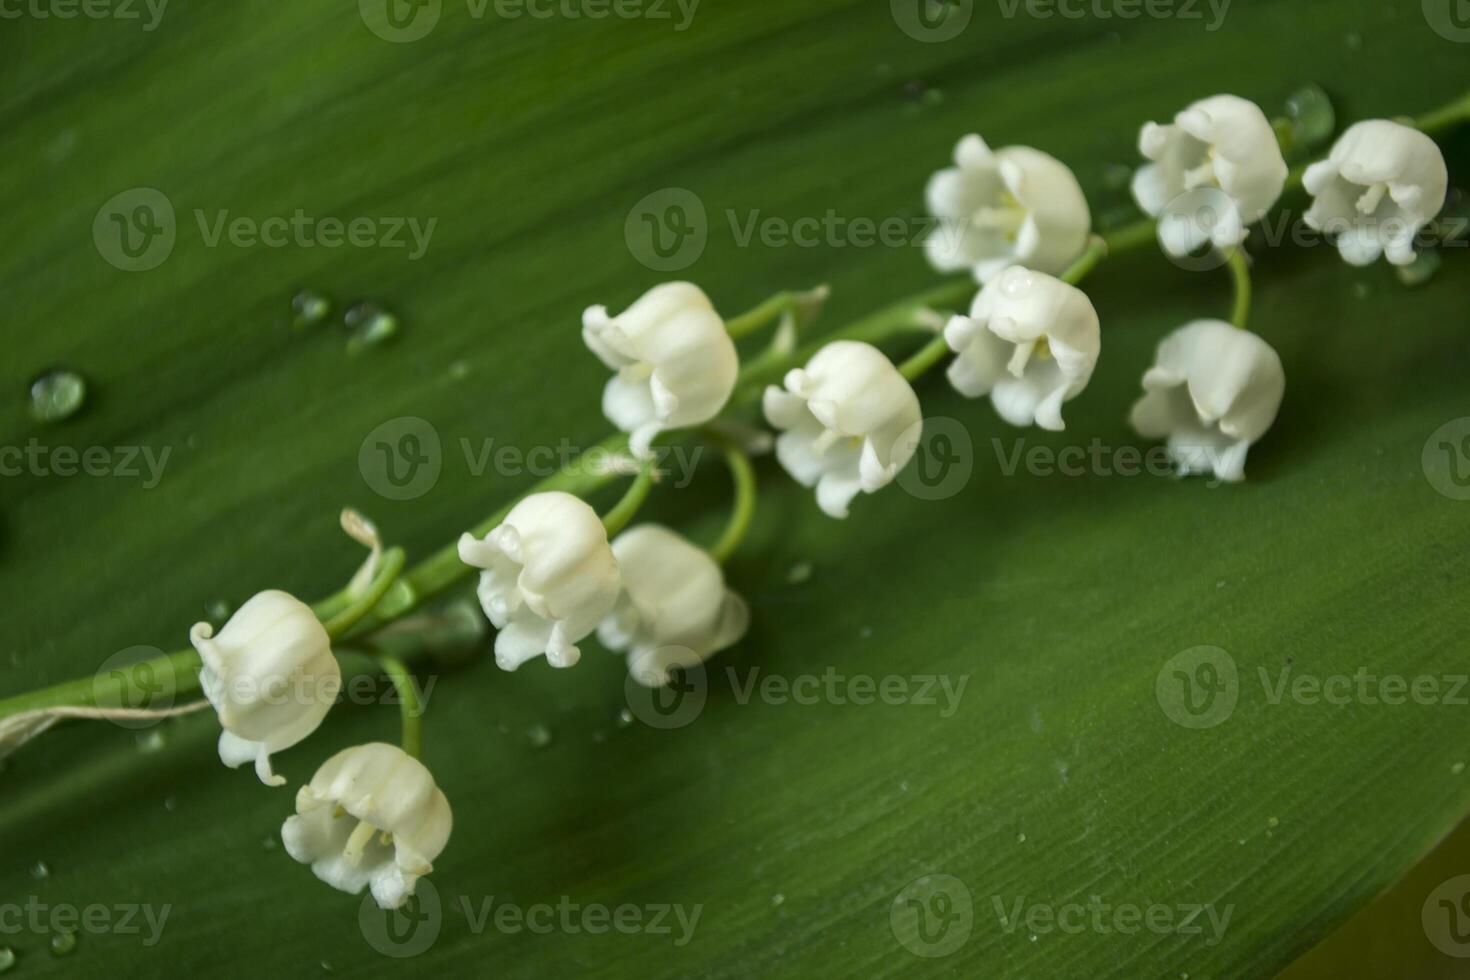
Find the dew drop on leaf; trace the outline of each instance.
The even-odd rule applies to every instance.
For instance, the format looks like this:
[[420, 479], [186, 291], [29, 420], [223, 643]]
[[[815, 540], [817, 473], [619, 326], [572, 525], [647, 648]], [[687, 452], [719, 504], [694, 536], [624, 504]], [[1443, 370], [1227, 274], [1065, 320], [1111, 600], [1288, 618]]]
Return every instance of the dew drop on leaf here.
[[32, 381], [29, 390], [29, 403], [31, 415], [39, 422], [57, 422], [73, 416], [84, 404], [86, 393], [86, 382], [77, 372], [67, 369], [57, 369], [44, 372]]
[[1456, 762], [1451, 767], [1451, 773], [1458, 776], [1464, 772], [1465, 766], [1464, 762]]
[[811, 562], [801, 561], [793, 564], [788, 571], [787, 576], [787, 582], [790, 584], [800, 584], [807, 581], [811, 578], [813, 570]]
[[30, 870], [31, 876], [35, 879], [40, 880], [44, 880], [50, 877], [51, 870], [48, 864], [44, 861], [37, 860], [32, 866]]
[[533, 748], [540, 749], [545, 748], [550, 745], [553, 740], [552, 732], [545, 724], [537, 724], [530, 727], [527, 731], [527, 736]]
[[1291, 124], [1290, 129], [1292, 148], [1314, 148], [1325, 143], [1336, 128], [1335, 110], [1327, 93], [1319, 85], [1309, 84], [1293, 92], [1286, 100], [1286, 111]]
[[627, 728], [633, 724], [634, 716], [630, 709], [625, 707], [618, 712], [617, 719], [617, 727], [622, 728]]
[[330, 313], [330, 302], [323, 294], [310, 289], [303, 289], [293, 297], [291, 303], [294, 316], [292, 324], [298, 328], [305, 328], [315, 326], [325, 321]]
[[50, 947], [52, 954], [59, 957], [68, 955], [74, 951], [77, 945], [77, 938], [74, 932], [61, 931], [52, 936], [50, 943]]
[[398, 320], [393, 314], [372, 303], [362, 302], [351, 307], [344, 316], [344, 323], [351, 332], [347, 347], [349, 354], [358, 354], [369, 348], [384, 344], [398, 333]]
[[166, 737], [162, 728], [155, 727], [136, 734], [136, 740], [139, 751], [145, 754], [151, 754], [159, 751], [166, 745]]
[[9, 947], [0, 947], [0, 973], [5, 973], [12, 969], [18, 960], [13, 949]]

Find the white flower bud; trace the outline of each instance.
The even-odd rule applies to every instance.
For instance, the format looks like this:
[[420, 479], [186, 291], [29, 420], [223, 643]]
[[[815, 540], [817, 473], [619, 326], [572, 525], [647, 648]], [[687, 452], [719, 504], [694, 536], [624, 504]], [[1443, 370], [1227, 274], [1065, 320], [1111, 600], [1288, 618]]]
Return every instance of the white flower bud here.
[[1133, 407], [1129, 421], [1139, 434], [1150, 439], [1166, 439], [1170, 458], [1183, 474], [1212, 473], [1220, 480], [1233, 482], [1243, 479], [1247, 450], [1272, 426], [1283, 397], [1285, 382], [1281, 361], [1275, 351], [1257, 335], [1220, 320], [1196, 320], [1172, 332], [1159, 345], [1154, 365], [1142, 377], [1145, 394]]
[[239, 608], [215, 637], [211, 624], [202, 621], [191, 628], [190, 637], [203, 662], [200, 672], [201, 685], [223, 728], [217, 747], [222, 761], [232, 769], [250, 761], [262, 782], [279, 787], [287, 780], [273, 773], [269, 756], [301, 742], [319, 726], [341, 689], [341, 670], [330, 648], [330, 637], [310, 607], [285, 592], [271, 590], [258, 593]]
[[988, 282], [1010, 265], [1017, 264], [1047, 272], [1061, 272], [1084, 251], [1091, 228], [1087, 202], [1073, 172], [1065, 164], [1038, 150], [1023, 146], [1006, 147], [992, 152], [981, 137], [971, 133], [960, 140], [954, 152], [955, 167], [935, 172], [926, 189], [927, 208], [941, 222], [925, 241], [926, 256], [938, 271], [970, 270], [979, 282]]
[[[1145, 123], [1138, 142], [1141, 155], [1153, 162], [1138, 169], [1132, 182], [1132, 192], [1142, 211], [1160, 219], [1160, 242], [1168, 253], [1182, 257], [1207, 243], [1226, 251], [1244, 240], [1249, 226], [1264, 217], [1283, 191], [1288, 170], [1272, 125], [1257, 104], [1233, 95], [1219, 95], [1194, 102], [1176, 115], [1172, 124]], [[1199, 197], [1186, 193], [1204, 189], [1220, 193]]]
[[1304, 172], [1304, 186], [1315, 198], [1304, 219], [1311, 228], [1332, 235], [1344, 260], [1355, 266], [1368, 265], [1384, 254], [1392, 265], [1405, 265], [1415, 260], [1414, 238], [1439, 213], [1445, 201], [1449, 178], [1441, 149], [1429, 136], [1408, 126], [1386, 120], [1367, 120], [1353, 125], [1335, 142], [1328, 159], [1313, 164]]
[[514, 670], [527, 660], [544, 653], [553, 667], [571, 667], [581, 656], [575, 644], [590, 634], [615, 602], [620, 588], [620, 575], [602, 523], [595, 511], [578, 497], [559, 491], [532, 494], [513, 507], [502, 524], [479, 540], [466, 533], [458, 543], [461, 560], [482, 570], [477, 593], [486, 614], [499, 631], [495, 643], [496, 661], [504, 670]]
[[821, 348], [803, 368], [787, 372], [783, 388], [768, 386], [762, 404], [768, 422], [782, 431], [775, 444], [779, 463], [803, 486], [815, 486], [818, 505], [830, 517], [845, 518], [850, 502], [859, 492], [872, 493], [888, 484], [913, 455], [919, 439], [922, 419], [919, 402], [910, 384], [880, 350], [858, 341], [834, 341]]
[[623, 590], [614, 608], [598, 627], [598, 639], [611, 650], [626, 653], [631, 676], [648, 688], [667, 685], [671, 668], [693, 666], [741, 639], [750, 623], [747, 602], [727, 587], [720, 565], [705, 551], [666, 527], [646, 523], [623, 532], [611, 545], [623, 575]]
[[432, 872], [432, 863], [445, 848], [453, 827], [450, 805], [425, 765], [398, 747], [380, 742], [350, 747], [327, 760], [296, 796], [296, 814], [285, 821], [281, 831], [284, 847], [294, 860], [308, 865], [320, 880], [342, 891], [357, 894], [368, 886], [380, 908], [399, 908], [413, 893], [419, 878]]
[[956, 389], [968, 398], [989, 395], [996, 410], [1007, 422], [1019, 426], [1035, 425], [1056, 432], [1064, 428], [1060, 405], [1085, 389], [1100, 352], [1099, 318], [1084, 291], [1043, 273], [1014, 267], [984, 287], [973, 302], [970, 316], [954, 316], [945, 327], [944, 337], [957, 356], [946, 373]]
[[636, 455], [647, 456], [653, 439], [663, 430], [700, 425], [715, 417], [725, 405], [735, 386], [739, 365], [735, 346], [709, 299], [698, 287], [686, 282], [672, 282], [653, 287], [618, 317], [609, 317], [605, 306], [591, 306], [583, 314], [583, 338], [588, 347], [610, 368], [617, 372], [604, 389], [603, 410], [607, 418], [621, 430], [630, 433], [630, 447]]

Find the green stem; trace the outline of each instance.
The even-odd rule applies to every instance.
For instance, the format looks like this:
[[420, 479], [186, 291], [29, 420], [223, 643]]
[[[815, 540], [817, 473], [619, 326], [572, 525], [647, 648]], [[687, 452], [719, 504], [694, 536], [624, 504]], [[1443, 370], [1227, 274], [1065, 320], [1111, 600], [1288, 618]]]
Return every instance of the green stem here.
[[398, 578], [405, 564], [405, 554], [403, 549], [395, 547], [384, 553], [376, 576], [368, 589], [361, 595], [351, 600], [345, 608], [324, 623], [327, 633], [334, 639], [341, 637], [376, 607], [379, 602]]
[[739, 340], [778, 320], [781, 315], [794, 308], [798, 295], [791, 291], [783, 291], [773, 295], [749, 311], [729, 319], [725, 322], [726, 330], [732, 339]]
[[748, 454], [731, 440], [722, 440], [725, 457], [731, 472], [734, 490], [734, 502], [730, 518], [719, 540], [708, 551], [716, 562], [723, 564], [737, 548], [747, 532], [754, 513], [756, 500], [756, 488], [754, 472]]
[[1109, 241], [1100, 236], [1092, 235], [1084, 251], [1059, 277], [1064, 282], [1075, 285], [1085, 278], [1100, 261], [1110, 253]]
[[1470, 93], [1466, 93], [1458, 98], [1418, 117], [1414, 121], [1414, 126], [1427, 134], [1433, 135], [1470, 120]]
[[898, 369], [901, 375], [910, 382], [916, 381], [930, 368], [951, 352], [943, 334], [935, 337], [899, 365]]
[[648, 460], [644, 464], [633, 481], [617, 504], [601, 519], [609, 539], [627, 526], [647, 498], [652, 486], [654, 478], [655, 464], [653, 460]]
[[402, 731], [401, 746], [408, 755], [419, 759], [422, 749], [422, 719], [423, 711], [414, 677], [404, 663], [392, 655], [380, 652], [373, 655], [395, 687], [399, 701]]
[[1227, 265], [1231, 274], [1234, 296], [1230, 322], [1240, 329], [1246, 328], [1251, 302], [1251, 282], [1249, 268], [1244, 247], [1236, 246], [1227, 257]]

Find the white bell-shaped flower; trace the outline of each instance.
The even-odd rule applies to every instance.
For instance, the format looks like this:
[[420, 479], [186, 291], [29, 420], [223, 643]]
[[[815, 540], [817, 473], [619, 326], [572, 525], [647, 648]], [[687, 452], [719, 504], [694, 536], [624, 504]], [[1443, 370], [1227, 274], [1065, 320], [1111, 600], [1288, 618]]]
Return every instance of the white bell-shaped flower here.
[[738, 354], [722, 320], [700, 288], [687, 282], [670, 282], [653, 287], [618, 317], [610, 317], [603, 306], [591, 306], [583, 314], [583, 337], [588, 347], [616, 374], [604, 389], [603, 410], [607, 418], [621, 430], [630, 433], [630, 447], [636, 455], [647, 456], [652, 441], [661, 431], [703, 424], [718, 415], [732, 393], [738, 373]]
[[914, 454], [919, 439], [922, 419], [918, 398], [909, 383], [887, 357], [871, 345], [855, 341], [834, 341], [821, 348], [803, 369], [788, 371], [782, 388], [767, 386], [762, 405], [768, 422], [781, 431], [775, 443], [779, 463], [803, 486], [815, 486], [818, 505], [829, 517], [845, 518], [850, 502], [859, 492], [872, 493], [889, 483]]
[[1136, 432], [1148, 439], [1167, 439], [1167, 451], [1175, 466], [1184, 474], [1212, 473], [1220, 480], [1233, 482], [1243, 479], [1247, 451], [1273, 424], [1284, 394], [1284, 374], [1279, 355], [1259, 336], [1220, 320], [1196, 320], [1170, 333], [1159, 345], [1154, 364], [1142, 377], [1145, 394], [1133, 407], [1129, 419]]
[[1207, 243], [1226, 251], [1244, 240], [1249, 226], [1263, 218], [1282, 193], [1289, 172], [1271, 123], [1257, 104], [1233, 95], [1218, 95], [1195, 102], [1177, 114], [1172, 124], [1145, 123], [1138, 144], [1141, 154], [1151, 162], [1134, 173], [1132, 193], [1142, 210], [1159, 220], [1159, 238], [1164, 249], [1174, 256], [1184, 256]]
[[213, 707], [223, 728], [217, 747], [222, 761], [231, 768], [252, 762], [259, 779], [268, 785], [281, 786], [287, 781], [271, 771], [270, 755], [299, 743], [317, 729], [341, 690], [341, 669], [331, 651], [329, 635], [310, 607], [284, 591], [268, 590], [254, 595], [232, 615], [216, 637], [212, 625], [203, 621], [192, 626], [190, 640], [201, 656], [200, 684]]
[[339, 890], [356, 895], [368, 886], [380, 908], [398, 908], [413, 894], [418, 880], [429, 873], [452, 833], [452, 808], [424, 764], [396, 746], [380, 742], [353, 746], [330, 758], [297, 793], [296, 814], [284, 822], [281, 835], [286, 850], [294, 860], [309, 865], [319, 879]]
[[467, 533], [459, 540], [459, 555], [465, 563], [482, 569], [477, 594], [488, 617], [498, 629], [495, 645], [496, 661], [504, 670], [514, 670], [529, 659], [544, 653], [552, 667], [571, 667], [581, 656], [575, 644], [590, 634], [617, 599], [621, 578], [601, 520], [588, 504], [572, 494], [556, 491], [532, 494], [514, 506], [503, 522], [479, 541]]
[[1310, 165], [1304, 173], [1304, 186], [1315, 198], [1304, 218], [1308, 225], [1333, 237], [1344, 260], [1355, 266], [1368, 265], [1384, 254], [1392, 265], [1405, 265], [1415, 260], [1414, 239], [1439, 212], [1445, 202], [1448, 180], [1446, 164], [1439, 146], [1427, 135], [1408, 126], [1386, 120], [1368, 120], [1354, 124], [1337, 140], [1327, 159]]
[[1014, 267], [984, 287], [973, 301], [969, 316], [953, 316], [944, 329], [945, 339], [957, 355], [946, 373], [956, 389], [968, 398], [989, 395], [996, 410], [1007, 422], [1019, 426], [1035, 425], [1057, 432], [1064, 428], [1060, 405], [1085, 389], [1100, 353], [1100, 321], [1090, 300], [1083, 291], [1048, 274]]
[[744, 599], [727, 587], [721, 566], [705, 551], [666, 527], [646, 523], [619, 534], [611, 546], [623, 575], [623, 590], [614, 608], [598, 627], [598, 639], [612, 651], [626, 652], [630, 673], [637, 681], [651, 688], [669, 684], [671, 668], [693, 666], [740, 640], [749, 625], [749, 608]]
[[1012, 146], [992, 152], [980, 136], [973, 134], [961, 138], [953, 154], [956, 166], [933, 173], [926, 189], [927, 207], [940, 222], [925, 240], [926, 256], [938, 271], [969, 270], [983, 284], [1014, 263], [1049, 272], [1062, 272], [1085, 248], [1091, 228], [1088, 204], [1072, 170], [1052, 156], [1030, 147]]

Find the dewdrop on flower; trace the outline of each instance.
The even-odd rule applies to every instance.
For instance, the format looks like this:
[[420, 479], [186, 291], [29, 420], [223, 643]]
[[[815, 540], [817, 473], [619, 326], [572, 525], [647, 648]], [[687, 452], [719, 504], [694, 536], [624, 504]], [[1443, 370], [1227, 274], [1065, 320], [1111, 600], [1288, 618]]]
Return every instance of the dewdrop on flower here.
[[308, 865], [320, 880], [342, 891], [356, 895], [369, 886], [377, 904], [386, 910], [400, 907], [414, 892], [418, 879], [432, 872], [432, 865], [446, 845], [453, 826], [450, 805], [425, 765], [398, 747], [380, 742], [350, 747], [329, 759], [297, 793], [295, 814], [283, 823], [281, 834], [286, 851], [294, 860]]
[[1131, 190], [1142, 211], [1159, 220], [1159, 241], [1167, 253], [1182, 258], [1207, 243], [1225, 251], [1243, 242], [1249, 226], [1263, 218], [1282, 193], [1288, 171], [1272, 125], [1257, 104], [1233, 95], [1218, 95], [1192, 103], [1167, 124], [1145, 123], [1139, 138], [1140, 153], [1151, 162], [1135, 172]]
[[1304, 219], [1310, 227], [1334, 237], [1342, 259], [1355, 266], [1369, 265], [1383, 255], [1393, 265], [1407, 265], [1415, 260], [1414, 238], [1439, 213], [1445, 201], [1448, 182], [1446, 163], [1439, 147], [1427, 134], [1389, 120], [1367, 120], [1353, 125], [1337, 140], [1327, 159], [1310, 165], [1304, 173], [1303, 184], [1314, 199]]
[[747, 602], [727, 587], [722, 569], [708, 553], [667, 527], [646, 523], [623, 532], [611, 544], [623, 576], [623, 590], [614, 608], [597, 628], [598, 639], [611, 650], [626, 653], [631, 676], [649, 688], [669, 684], [671, 668], [694, 666], [742, 638], [750, 622]]
[[200, 683], [223, 728], [217, 747], [222, 761], [232, 769], [250, 761], [262, 782], [278, 787], [287, 781], [272, 772], [269, 756], [299, 743], [318, 728], [341, 688], [341, 670], [331, 651], [329, 635], [310, 607], [285, 592], [270, 590], [257, 593], [235, 612], [217, 635], [207, 621], [194, 624], [189, 635], [202, 660]]
[[557, 491], [531, 494], [512, 508], [502, 523], [479, 541], [470, 534], [463, 535], [458, 546], [461, 560], [482, 570], [477, 592], [487, 616], [498, 629], [495, 646], [497, 664], [510, 671], [543, 652], [553, 667], [571, 667], [581, 656], [575, 644], [591, 633], [616, 600], [622, 581], [600, 517], [586, 502], [568, 493]]
[[975, 298], [969, 316], [954, 316], [944, 328], [944, 338], [957, 355], [946, 373], [958, 392], [970, 398], [988, 395], [1001, 418], [1016, 426], [1034, 425], [1057, 432], [1064, 428], [1060, 405], [1082, 392], [1090, 378], [1100, 352], [1099, 318], [1084, 291], [1043, 273], [1013, 267], [985, 286]]
[[733, 391], [739, 368], [735, 346], [708, 298], [698, 287], [686, 282], [672, 282], [653, 287], [618, 317], [610, 317], [603, 306], [590, 306], [583, 314], [584, 343], [616, 374], [608, 381], [603, 394], [603, 413], [619, 429], [630, 434], [630, 447], [637, 456], [647, 456], [653, 439], [664, 430], [700, 425], [718, 415]]
[[1248, 448], [1262, 437], [1274, 422], [1284, 394], [1285, 380], [1280, 357], [1259, 336], [1221, 320], [1196, 320], [1170, 333], [1159, 345], [1154, 364], [1142, 377], [1145, 394], [1131, 409], [1130, 424], [1144, 438], [1165, 439], [1170, 459], [1182, 474], [1213, 473], [1216, 478], [1228, 482], [1242, 481]]
[[775, 443], [779, 463], [803, 486], [815, 486], [818, 505], [829, 517], [845, 518], [850, 502], [859, 493], [873, 493], [890, 483], [916, 451], [922, 419], [918, 398], [910, 385], [886, 356], [870, 345], [855, 341], [835, 341], [821, 348], [802, 369], [794, 369], [785, 376], [783, 388], [768, 385], [763, 398], [764, 413], [769, 423], [781, 431]]
[[1039, 150], [1019, 145], [992, 151], [980, 136], [973, 134], [961, 138], [953, 154], [956, 166], [935, 172], [926, 187], [926, 203], [940, 223], [924, 242], [930, 264], [940, 272], [968, 270], [983, 284], [1011, 265], [1018, 264], [1048, 272], [1061, 272], [1084, 250], [1090, 233], [1090, 214], [1086, 200], [1073, 172], [1064, 164]]

